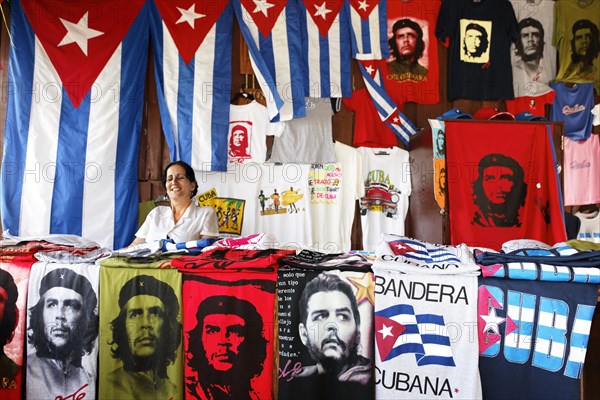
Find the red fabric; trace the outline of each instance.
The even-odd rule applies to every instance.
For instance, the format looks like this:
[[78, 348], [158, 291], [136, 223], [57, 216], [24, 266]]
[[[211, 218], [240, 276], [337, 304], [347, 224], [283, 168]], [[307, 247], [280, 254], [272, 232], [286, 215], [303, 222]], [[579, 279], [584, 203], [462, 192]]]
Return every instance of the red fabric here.
[[34, 256], [35, 253], [40, 252], [66, 251], [76, 255], [83, 255], [98, 248], [97, 246], [85, 248], [78, 248], [70, 246], [61, 245], [43, 241], [31, 241], [25, 243], [13, 246], [8, 246], [0, 248], [0, 259], [7, 260], [20, 260], [24, 261], [28, 260], [37, 261]]
[[[287, 251], [253, 251], [216, 249], [198, 257], [184, 257], [173, 260], [173, 264], [183, 269], [183, 294], [184, 347], [187, 353], [185, 369], [186, 398], [212, 398], [219, 392], [218, 385], [209, 385], [220, 383], [221, 388], [228, 383], [219, 382], [223, 374], [207, 378], [208, 374], [201, 374], [194, 366], [194, 355], [199, 351], [189, 347], [202, 341], [204, 357], [210, 359], [211, 348], [225, 348], [224, 344], [212, 346], [209, 338], [204, 341], [204, 334], [207, 330], [207, 316], [200, 317], [200, 309], [215, 300], [227, 310], [229, 302], [234, 301], [252, 305], [262, 322], [262, 332], [255, 331], [261, 338], [253, 337], [249, 331], [258, 328], [241, 306], [235, 305], [235, 312], [219, 312], [216, 304], [211, 305], [213, 323], [221, 330], [222, 342], [226, 341], [225, 334], [233, 314], [242, 316], [247, 324], [244, 340], [239, 346], [231, 345], [230, 350], [240, 352], [234, 360], [233, 365], [242, 363], [243, 370], [251, 370], [257, 361], [251, 354], [250, 348], [264, 347], [265, 354], [261, 368], [254, 378], [236, 377], [235, 384], [231, 384], [231, 390], [241, 390], [241, 392], [229, 392], [231, 398], [273, 398], [274, 333], [275, 321], [274, 313], [277, 266], [277, 259], [291, 253]], [[199, 319], [205, 318], [203, 326], [200, 326]], [[230, 378], [226, 382], [232, 383]]]
[[[22, 398], [21, 394], [24, 388], [22, 385], [24, 350], [25, 352], [25, 339], [27, 308], [26, 302], [27, 296], [29, 278], [31, 267], [37, 260], [5, 262], [3, 259], [0, 263], [0, 269], [9, 273], [12, 277], [17, 290], [18, 296], [16, 302], [16, 306], [18, 313], [17, 324], [12, 337], [3, 348], [4, 354], [18, 366], [18, 370], [15, 376], [8, 376], [4, 375], [0, 376], [0, 398], [4, 400], [18, 400]], [[8, 306], [5, 304], [5, 313]]]
[[534, 115], [539, 116], [546, 117], [545, 110], [545, 104], [552, 104], [556, 93], [552, 91], [542, 95], [533, 97], [527, 96], [518, 97], [513, 100], [506, 100], [506, 105], [507, 109], [511, 114], [516, 115], [522, 112], [527, 111]]
[[343, 105], [350, 111], [355, 113], [354, 126], [354, 136], [353, 143], [355, 147], [387, 147], [396, 146], [398, 142], [397, 138], [391, 129], [382, 122], [366, 88], [357, 90], [353, 93], [351, 98], [343, 98]]
[[[550, 139], [545, 125], [514, 122], [507, 123], [446, 121], [447, 171], [451, 236], [451, 244], [465, 243], [469, 245], [486, 247], [498, 250], [505, 241], [523, 238], [535, 239], [551, 245], [566, 240], [566, 236]], [[480, 175], [486, 177], [477, 196], [477, 182]], [[478, 168], [481, 160], [492, 160], [487, 168]], [[519, 187], [523, 189], [523, 201], [515, 196]], [[515, 218], [510, 217], [510, 210], [519, 211]], [[507, 158], [511, 159], [513, 164], [505, 168]]]
[[423, 39], [425, 43], [425, 51], [417, 62], [427, 68], [427, 74], [424, 80], [416, 80], [408, 77], [398, 80], [392, 75], [388, 74], [387, 62], [394, 60], [392, 56], [382, 64], [382, 74], [385, 79], [385, 86], [389, 94], [399, 103], [414, 102], [422, 104], [437, 104], [439, 100], [439, 82], [438, 41], [435, 35], [435, 29], [441, 2], [437, 0], [414, 0], [410, 1], [388, 1], [388, 36], [393, 35], [392, 29], [395, 22], [401, 19], [409, 19], [417, 23], [423, 31]]

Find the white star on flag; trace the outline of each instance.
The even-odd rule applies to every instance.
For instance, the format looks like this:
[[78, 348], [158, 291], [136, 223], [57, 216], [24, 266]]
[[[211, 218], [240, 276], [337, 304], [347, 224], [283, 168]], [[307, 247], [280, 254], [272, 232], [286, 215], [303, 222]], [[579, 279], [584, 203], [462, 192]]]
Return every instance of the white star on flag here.
[[381, 330], [377, 331], [383, 335], [383, 339], [387, 338], [389, 336], [394, 336], [391, 331], [392, 330], [392, 326], [389, 326], [389, 327], [382, 323], [383, 327]]
[[400, 120], [398, 117], [394, 117], [393, 120], [394, 124], [398, 124]]
[[253, 13], [262, 12], [265, 17], [268, 17], [268, 12], [267, 10], [275, 6], [273, 5], [275, 4], [269, 3], [265, 0], [253, 0], [254, 4], [255, 3], [256, 7], [253, 11]]
[[364, 1], [359, 1], [359, 10], [364, 10], [366, 11], [369, 6], [366, 0]]
[[314, 16], [320, 16], [324, 19], [322, 20], [326, 20], [326, 15], [332, 11], [326, 8], [326, 2], [322, 2], [324, 3], [320, 6], [314, 5], [317, 11], [315, 12]]
[[201, 18], [205, 17], [206, 15], [195, 12], [195, 3], [193, 3], [188, 10], [179, 7], [175, 7], [181, 12], [181, 16], [176, 24], [187, 22], [193, 30], [195, 28], [195, 20]]
[[369, 65], [365, 68], [367, 72], [371, 75], [373, 75], [374, 69], [372, 65]]
[[86, 12], [76, 24], [72, 22], [59, 18], [60, 20], [67, 30], [67, 33], [58, 45], [58, 47], [70, 44], [75, 43], [79, 46], [83, 53], [87, 56], [88, 40], [105, 34], [103, 32], [88, 28], [88, 12]]
[[499, 324], [505, 322], [505, 318], [498, 317], [496, 313], [496, 309], [492, 307], [487, 316], [481, 314], [481, 317], [486, 323], [483, 329], [484, 333], [490, 331], [494, 333], [499, 335]]

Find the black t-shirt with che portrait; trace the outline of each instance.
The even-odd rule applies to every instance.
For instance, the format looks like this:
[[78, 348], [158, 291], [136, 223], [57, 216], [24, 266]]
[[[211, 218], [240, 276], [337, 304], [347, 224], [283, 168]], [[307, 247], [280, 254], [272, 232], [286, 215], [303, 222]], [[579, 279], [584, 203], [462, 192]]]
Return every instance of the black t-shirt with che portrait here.
[[514, 98], [510, 52], [511, 44], [517, 40], [518, 36], [517, 24], [513, 9], [508, 0], [446, 0], [441, 5], [436, 28], [436, 35], [444, 44], [449, 41], [448, 64], [448, 99], [497, 100]]
[[[374, 399], [373, 362], [373, 319], [374, 281], [370, 263], [358, 255], [340, 254], [330, 255], [302, 250], [300, 254], [281, 259], [278, 275], [279, 368], [278, 375], [278, 399]], [[313, 352], [335, 352], [332, 348], [356, 349], [354, 355], [347, 358], [347, 370], [340, 375], [319, 371], [317, 363], [306, 346], [312, 346]], [[304, 323], [304, 342], [309, 337], [307, 345], [303, 344], [300, 310], [301, 296], [308, 283], [326, 276], [330, 288], [343, 286], [347, 292], [352, 294], [352, 299], [339, 291], [318, 291], [309, 297], [308, 314]], [[351, 301], [356, 303], [360, 320], [358, 334], [355, 323], [356, 319], [351, 309]], [[335, 329], [327, 329], [327, 324], [335, 324]], [[338, 342], [330, 346], [329, 341]], [[346, 326], [343, 321], [350, 321]]]

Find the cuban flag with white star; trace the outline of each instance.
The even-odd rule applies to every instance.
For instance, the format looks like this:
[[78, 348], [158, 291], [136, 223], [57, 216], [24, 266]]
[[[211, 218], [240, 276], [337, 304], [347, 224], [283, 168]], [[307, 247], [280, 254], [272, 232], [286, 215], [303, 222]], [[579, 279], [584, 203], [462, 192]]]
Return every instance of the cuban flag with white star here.
[[352, 30], [352, 49], [353, 57], [359, 60], [367, 60], [386, 59], [390, 57], [389, 47], [387, 37], [387, 0], [348, 0], [350, 7], [350, 15]]
[[154, 59], [157, 94], [163, 130], [169, 148], [171, 160], [183, 160], [197, 170], [222, 171], [227, 170], [227, 144], [231, 87], [231, 60], [233, 11], [229, 0], [154, 0], [151, 9], [151, 38], [154, 51]]
[[375, 376], [376, 386], [376, 398], [415, 399], [447, 398], [462, 399], [480, 399], [482, 390], [478, 375], [479, 348], [477, 341], [477, 277], [473, 275], [437, 275], [426, 272], [419, 274], [402, 274], [388, 269], [380, 264], [374, 264], [375, 280], [375, 322], [376, 368]]
[[305, 92], [306, 96], [317, 98], [342, 97], [350, 97], [352, 92], [351, 81], [351, 59], [349, 9], [348, 4], [343, 0], [298, 0], [302, 33], [303, 66], [305, 77]]
[[1, 203], [2, 225], [12, 234], [22, 236], [36, 236], [56, 233], [80, 235], [107, 247], [121, 248], [132, 240], [137, 227], [137, 170], [148, 41], [148, 9], [145, 0], [100, 0], [94, 1], [12, 0], [10, 28], [13, 42], [10, 48], [8, 84], [11, 89], [8, 97], [2, 166]]
[[398, 108], [396, 104], [387, 93], [382, 80], [380, 68], [378, 62], [369, 60], [358, 62], [359, 69], [363, 77], [364, 82], [379, 115], [381, 119], [405, 145], [409, 146], [410, 138], [417, 133], [417, 128]]
[[237, 20], [248, 48], [252, 66], [256, 77], [266, 98], [269, 117], [272, 122], [283, 121], [306, 116], [305, 101], [305, 91], [304, 77], [302, 73], [302, 50], [298, 7], [294, 0], [232, 0]]

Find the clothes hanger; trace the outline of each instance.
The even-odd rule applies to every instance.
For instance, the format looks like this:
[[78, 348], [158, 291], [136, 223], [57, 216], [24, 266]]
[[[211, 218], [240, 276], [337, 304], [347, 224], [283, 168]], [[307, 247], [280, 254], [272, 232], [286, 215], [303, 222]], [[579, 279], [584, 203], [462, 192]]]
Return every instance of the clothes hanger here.
[[[241, 87], [239, 92], [235, 94], [231, 100], [231, 104], [240, 105], [247, 104], [255, 100], [254, 95], [247, 90], [249, 83], [249, 75], [245, 73], [245, 83]], [[254, 82], [254, 77], [253, 80]]]

